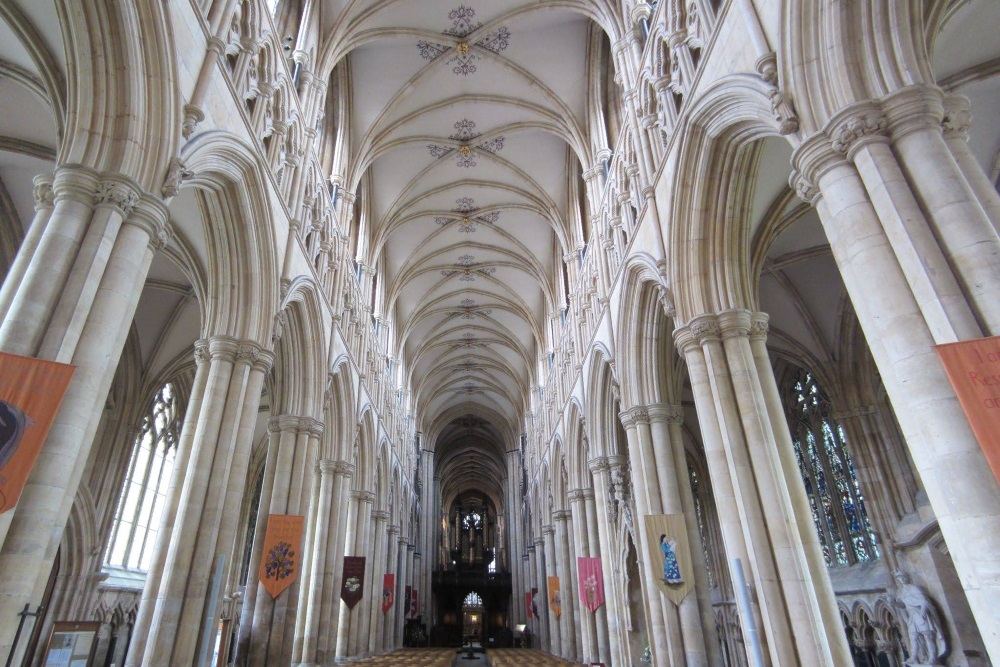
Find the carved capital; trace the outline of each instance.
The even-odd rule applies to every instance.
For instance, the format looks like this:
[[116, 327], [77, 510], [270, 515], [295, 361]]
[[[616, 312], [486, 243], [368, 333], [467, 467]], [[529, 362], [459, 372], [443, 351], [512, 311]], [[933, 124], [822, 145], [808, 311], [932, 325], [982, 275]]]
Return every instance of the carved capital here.
[[865, 105], [863, 108], [842, 118], [834, 128], [832, 134], [833, 140], [832, 147], [838, 153], [849, 156], [859, 148], [870, 143], [888, 141], [889, 122], [887, 117], [882, 111]]
[[562, 522], [570, 520], [572, 516], [571, 510], [555, 510], [552, 514], [554, 520], [558, 522]]
[[127, 218], [138, 203], [140, 193], [137, 187], [122, 178], [110, 178], [100, 182], [93, 196], [93, 202], [95, 206], [106, 206], [116, 209], [123, 218]]
[[390, 537], [399, 535], [400, 531], [400, 527], [396, 525], [390, 525], [387, 529], [388, 533]]
[[197, 364], [201, 364], [210, 361], [211, 355], [208, 341], [204, 340], [197, 340], [194, 345], [194, 358]]
[[51, 174], [39, 174], [33, 178], [33, 186], [34, 206], [36, 211], [44, 209], [52, 209], [54, 205], [55, 195], [53, 187], [54, 176]]
[[640, 424], [650, 424], [650, 416], [646, 406], [637, 406], [627, 410], [623, 411], [619, 413], [619, 417], [624, 427], [628, 429]]
[[332, 475], [336, 474], [338, 465], [339, 462], [331, 459], [318, 459], [318, 469], [321, 474]]
[[756, 312], [751, 314], [751, 320], [749, 333], [749, 337], [753, 340], [766, 340], [767, 335], [769, 328], [769, 314], [761, 312]]
[[968, 140], [968, 132], [972, 125], [973, 119], [968, 98], [962, 95], [954, 94], [945, 95], [943, 102], [944, 112], [942, 127], [945, 135], [950, 137], [955, 136], [964, 140]]
[[886, 96], [882, 101], [882, 107], [888, 119], [892, 138], [896, 140], [912, 132], [930, 130], [937, 132], [941, 131], [945, 113], [943, 91], [936, 86], [917, 84], [900, 89]]
[[183, 182], [194, 177], [194, 172], [186, 168], [184, 162], [176, 157], [171, 160], [163, 185], [161, 189], [161, 193], [164, 198], [169, 198], [177, 195]]
[[378, 521], [387, 521], [389, 518], [389, 512], [385, 510], [373, 510], [371, 513], [372, 520], [377, 522]]
[[801, 200], [810, 205], [814, 205], [820, 196], [820, 192], [816, 185], [797, 170], [793, 170], [789, 176], [789, 185], [796, 193]]
[[603, 471], [607, 471], [609, 468], [608, 459], [605, 457], [598, 457], [590, 460], [588, 463], [588, 467], [592, 473], [597, 473]]
[[692, 335], [698, 344], [703, 344], [709, 341], [721, 339], [721, 330], [718, 318], [714, 315], [706, 314], [695, 317], [691, 320], [688, 327]]

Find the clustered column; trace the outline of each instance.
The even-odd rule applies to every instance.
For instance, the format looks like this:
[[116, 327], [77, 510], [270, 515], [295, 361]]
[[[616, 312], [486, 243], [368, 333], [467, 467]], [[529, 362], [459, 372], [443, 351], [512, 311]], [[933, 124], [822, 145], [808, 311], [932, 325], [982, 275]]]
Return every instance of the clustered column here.
[[[214, 576], [226, 580], [226, 570], [233, 565], [225, 559], [232, 553], [263, 380], [273, 356], [254, 343], [218, 335], [206, 341], [210, 357], [204, 389], [192, 393], [201, 397], [200, 405], [190, 408], [197, 412], [195, 430], [185, 465], [176, 465], [174, 475], [183, 475], [183, 484], [172, 487], [180, 491], [174, 515], [163, 514], [162, 530], [158, 533], [157, 562], [165, 552], [160, 578], [147, 578], [136, 624], [136, 638], [147, 637], [144, 647], [137, 641], [130, 651], [129, 665], [177, 665], [197, 663], [210, 653], [214, 637], [200, 636], [200, 629], [217, 624], [222, 591], [213, 599], [208, 596]], [[183, 526], [184, 530], [171, 530], [171, 526]]]
[[569, 540], [569, 523], [571, 515], [569, 510], [557, 510], [552, 513], [555, 524], [556, 556], [555, 561], [556, 569], [555, 576], [559, 576], [562, 602], [562, 609], [559, 621], [560, 643], [560, 655], [564, 658], [571, 661], [579, 661], [576, 637], [578, 630], [578, 624], [576, 620], [576, 595], [577, 587], [576, 580], [572, 573]]

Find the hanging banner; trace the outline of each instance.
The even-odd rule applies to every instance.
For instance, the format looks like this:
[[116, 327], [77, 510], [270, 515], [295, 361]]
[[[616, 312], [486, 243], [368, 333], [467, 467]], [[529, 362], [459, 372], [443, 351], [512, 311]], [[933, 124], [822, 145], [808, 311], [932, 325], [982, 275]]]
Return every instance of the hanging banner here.
[[532, 595], [530, 591], [526, 591], [525, 594], [525, 599], [527, 615], [529, 621], [532, 617]]
[[648, 515], [644, 517], [650, 562], [656, 565], [657, 578], [656, 583], [665, 596], [677, 606], [693, 588], [694, 578], [689, 542], [683, 513], [669, 515]]
[[366, 557], [344, 556], [341, 598], [349, 609], [353, 609], [356, 605], [363, 597], [363, 589]]
[[578, 557], [578, 567], [579, 585], [581, 600], [586, 608], [594, 612], [605, 603], [605, 595], [601, 559], [597, 557], [590, 558]]
[[388, 573], [383, 576], [382, 607], [382, 613], [385, 614], [391, 609], [394, 603], [394, 593], [395, 579], [394, 574]]
[[258, 579], [273, 598], [278, 596], [294, 582], [297, 577], [301, 559], [299, 555], [304, 520], [304, 516], [271, 514], [268, 518]]
[[408, 618], [410, 609], [411, 599], [411, 585], [406, 585], [404, 592], [403, 600], [401, 604], [401, 609], [404, 619]]
[[27, 478], [35, 463], [61, 403], [76, 366], [3, 353], [0, 353], [0, 513], [8, 511], [16, 505]]
[[936, 350], [977, 440], [996, 479], [1000, 483], [1000, 336], [991, 337], [935, 346]]
[[548, 587], [549, 606], [557, 618], [561, 616], [561, 598], [559, 577], [555, 576], [547, 577]]
[[531, 594], [532, 596], [531, 608], [531, 612], [537, 620], [540, 617], [537, 604], [538, 588], [532, 588]]
[[418, 591], [415, 587], [411, 589], [411, 596], [410, 617], [415, 618], [419, 616], [418, 609], [419, 611], [418, 602]]

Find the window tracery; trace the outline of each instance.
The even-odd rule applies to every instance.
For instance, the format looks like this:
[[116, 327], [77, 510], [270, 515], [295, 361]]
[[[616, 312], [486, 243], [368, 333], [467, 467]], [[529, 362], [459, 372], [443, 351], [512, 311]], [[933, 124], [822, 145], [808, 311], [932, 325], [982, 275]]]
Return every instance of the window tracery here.
[[825, 559], [828, 567], [846, 566], [879, 558], [880, 554], [867, 512], [864, 498], [849, 450], [844, 430], [833, 417], [830, 402], [811, 372], [800, 368], [792, 377], [788, 391], [786, 410], [796, 456]]
[[105, 565], [143, 571], [148, 570], [157, 536], [159, 520], [173, 468], [180, 423], [176, 394], [173, 386], [168, 382], [156, 395], [135, 439], [105, 557]]

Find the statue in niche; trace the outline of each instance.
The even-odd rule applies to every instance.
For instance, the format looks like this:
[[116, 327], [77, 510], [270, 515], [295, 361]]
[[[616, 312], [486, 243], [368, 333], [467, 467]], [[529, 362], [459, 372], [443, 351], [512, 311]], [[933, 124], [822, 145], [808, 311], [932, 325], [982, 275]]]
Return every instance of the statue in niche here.
[[914, 584], [907, 573], [897, 570], [894, 574], [897, 586], [893, 604], [901, 610], [901, 617], [905, 624], [908, 639], [909, 657], [904, 664], [913, 667], [944, 665], [943, 658], [947, 652], [947, 645], [943, 632], [942, 626], [931, 601], [920, 587]]

